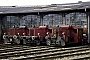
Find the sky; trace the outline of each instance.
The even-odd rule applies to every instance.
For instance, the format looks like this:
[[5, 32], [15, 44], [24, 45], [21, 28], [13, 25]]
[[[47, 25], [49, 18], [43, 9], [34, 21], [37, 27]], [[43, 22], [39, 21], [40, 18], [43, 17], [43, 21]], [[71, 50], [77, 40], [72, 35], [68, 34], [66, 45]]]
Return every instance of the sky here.
[[30, 6], [43, 5], [47, 5], [54, 4], [58, 4], [71, 3], [77, 3], [79, 1], [86, 2], [90, 1], [90, 0], [0, 0], [0, 6]]

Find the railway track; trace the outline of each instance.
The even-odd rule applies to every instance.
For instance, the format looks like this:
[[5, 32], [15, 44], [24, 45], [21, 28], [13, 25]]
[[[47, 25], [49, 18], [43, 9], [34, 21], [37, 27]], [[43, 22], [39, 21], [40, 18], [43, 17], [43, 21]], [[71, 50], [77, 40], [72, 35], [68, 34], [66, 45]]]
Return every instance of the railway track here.
[[6, 60], [11, 59], [16, 60], [23, 59], [31, 60], [29, 59], [34, 60], [43, 60], [41, 59], [46, 60], [47, 59], [48, 60], [52, 59], [51, 60], [59, 59], [63, 60], [68, 59], [72, 60], [85, 59], [90, 59], [90, 47], [87, 45], [83, 46], [71, 47], [63, 48], [57, 47], [43, 46], [33, 46], [19, 45], [13, 45], [15, 46], [7, 45], [0, 45], [0, 59], [4, 59], [2, 60], [6, 59], [4, 60], [8, 59]]

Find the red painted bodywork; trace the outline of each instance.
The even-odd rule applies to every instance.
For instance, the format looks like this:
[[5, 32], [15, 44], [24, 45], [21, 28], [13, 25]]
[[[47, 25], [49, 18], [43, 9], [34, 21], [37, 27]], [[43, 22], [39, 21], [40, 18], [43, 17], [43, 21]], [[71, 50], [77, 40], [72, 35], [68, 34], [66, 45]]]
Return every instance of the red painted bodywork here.
[[[55, 33], [57, 38], [58, 36], [63, 37], [63, 34], [62, 34], [64, 31], [65, 38], [65, 42], [69, 43], [69, 38], [67, 37], [71, 37], [74, 38], [70, 40], [73, 40], [70, 42], [76, 42], [74, 43], [82, 42], [82, 40], [83, 38], [86, 43], [87, 41], [87, 37], [85, 37], [85, 40], [83, 36], [84, 33], [87, 34], [87, 29], [83, 28], [85, 29], [81, 28], [80, 28], [73, 26], [62, 26], [57, 28], [53, 28], [46, 26], [40, 26], [36, 28], [14, 28], [6, 29], [2, 29], [2, 32], [5, 33], [6, 33], [11, 36], [16, 35], [18, 35], [18, 33], [22, 36], [24, 32], [26, 36], [35, 36], [39, 37], [41, 42], [43, 41], [46, 36], [53, 37], [55, 36]], [[46, 33], [49, 32], [49, 34]], [[39, 32], [39, 36], [38, 34]], [[56, 29], [56, 32], [55, 31]]]
[[[29, 36], [35, 36], [39, 37], [40, 36], [40, 41], [41, 41], [45, 40], [43, 38], [48, 34], [46, 34], [48, 30], [48, 27], [46, 26], [40, 26], [37, 28], [29, 28]], [[39, 33], [40, 35], [37, 34]]]
[[83, 36], [82, 37], [83, 33], [83, 29], [82, 28], [78, 28], [74, 26], [62, 26], [57, 30], [59, 31], [58, 35], [61, 36], [63, 36], [62, 33], [65, 32], [65, 41], [68, 42], [70, 42], [68, 40], [68, 36], [73, 37], [73, 42], [78, 43], [78, 42], [82, 42]]
[[1, 30], [4, 32], [2, 33], [5, 33], [10, 36], [16, 35], [17, 37], [18, 33], [22, 36], [24, 32], [26, 36], [27, 34], [28, 36], [28, 32], [29, 30], [25, 28], [8, 28], [10, 29], [5, 29]]

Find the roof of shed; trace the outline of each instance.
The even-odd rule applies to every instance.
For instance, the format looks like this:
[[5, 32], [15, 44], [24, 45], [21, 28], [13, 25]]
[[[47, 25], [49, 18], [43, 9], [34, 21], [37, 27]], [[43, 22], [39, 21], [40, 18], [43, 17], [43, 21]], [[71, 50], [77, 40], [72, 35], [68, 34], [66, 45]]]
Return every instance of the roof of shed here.
[[23, 6], [0, 6], [0, 14], [4, 14], [15, 13], [25, 13], [38, 12], [42, 12], [55, 11], [61, 11], [70, 10], [81, 9], [90, 8], [90, 2], [77, 2], [79, 3], [74, 3], [60, 4], [54, 4], [48, 5], [34, 6], [25, 6], [27, 7]]

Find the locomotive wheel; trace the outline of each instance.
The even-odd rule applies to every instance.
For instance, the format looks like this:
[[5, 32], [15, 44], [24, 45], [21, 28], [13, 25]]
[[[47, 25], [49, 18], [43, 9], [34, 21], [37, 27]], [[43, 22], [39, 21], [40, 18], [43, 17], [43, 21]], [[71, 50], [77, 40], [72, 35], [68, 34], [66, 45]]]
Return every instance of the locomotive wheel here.
[[61, 42], [58, 40], [56, 40], [56, 45], [61, 46]]
[[61, 46], [65, 46], [65, 41], [63, 40], [61, 40]]
[[40, 41], [38, 40], [36, 40], [36, 45], [40, 45]]
[[51, 45], [51, 41], [48, 39], [46, 42], [46, 43], [49, 47]]

